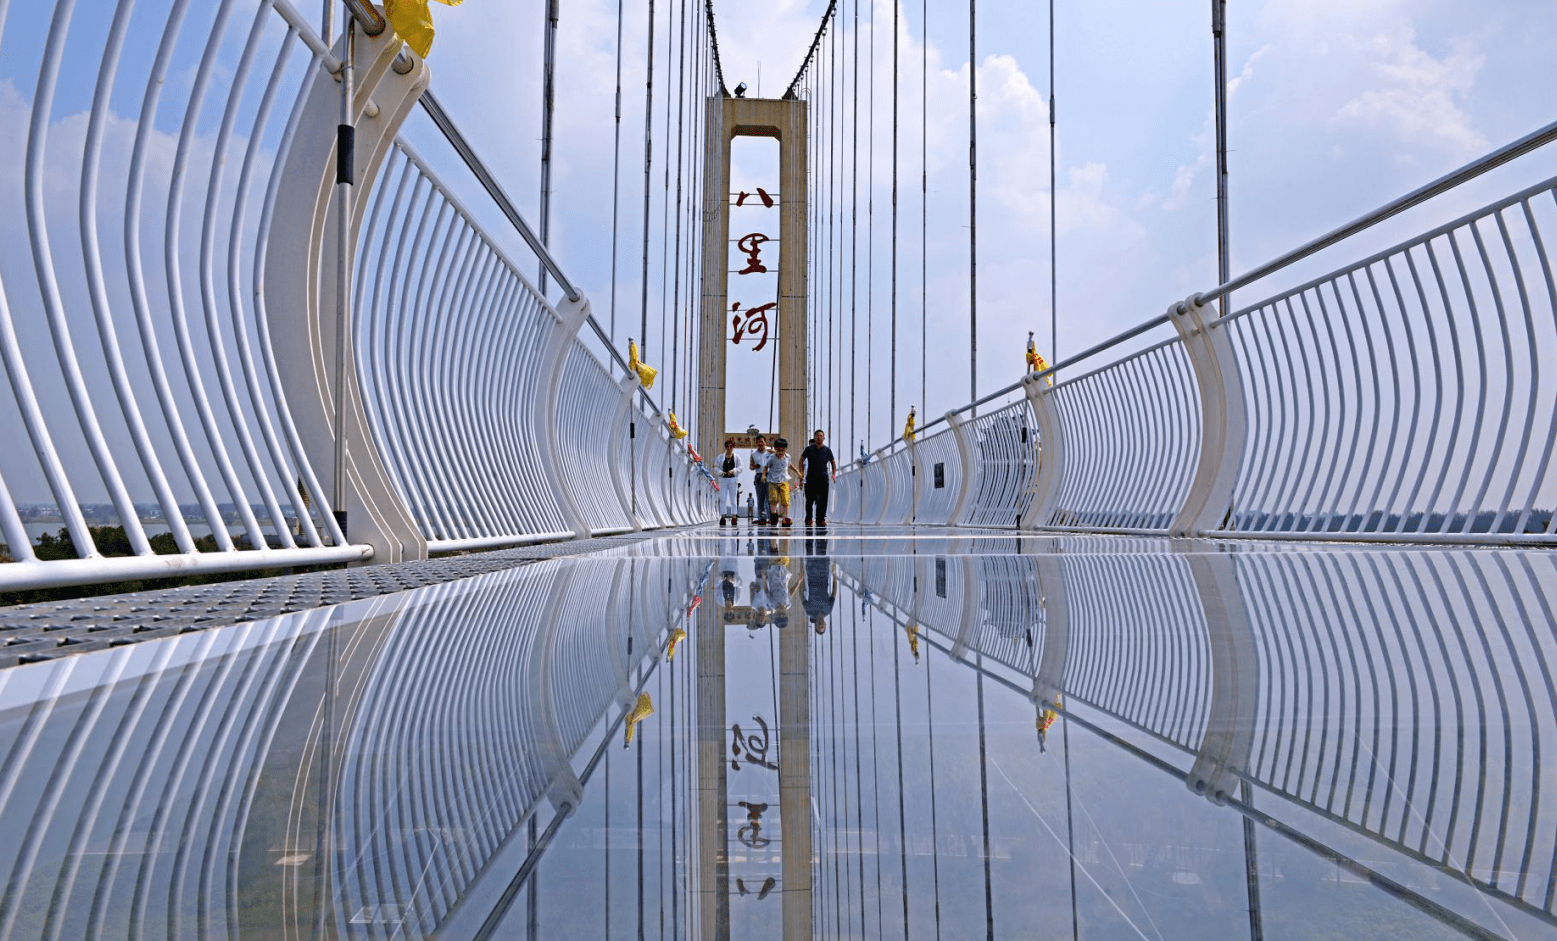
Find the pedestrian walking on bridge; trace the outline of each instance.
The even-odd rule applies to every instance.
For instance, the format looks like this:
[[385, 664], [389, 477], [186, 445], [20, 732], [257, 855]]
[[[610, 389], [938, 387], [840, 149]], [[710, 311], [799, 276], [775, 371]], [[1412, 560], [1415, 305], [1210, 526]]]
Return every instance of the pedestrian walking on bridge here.
[[749, 469], [754, 472], [753, 486], [756, 498], [756, 515], [753, 520], [753, 525], [767, 525], [769, 521], [768, 490], [766, 471], [768, 461], [771, 456], [765, 436], [759, 434], [754, 438], [755, 450], [749, 455]]
[[814, 518], [816, 526], [825, 527], [831, 481], [836, 477], [836, 462], [833, 452], [825, 444], [825, 433], [819, 429], [814, 432], [811, 443], [803, 450], [800, 460], [805, 490], [805, 526], [811, 526]]
[[726, 439], [724, 452], [717, 464], [720, 501], [720, 514], [719, 525], [737, 525], [739, 509], [738, 499], [739, 465], [734, 449], [734, 439]]

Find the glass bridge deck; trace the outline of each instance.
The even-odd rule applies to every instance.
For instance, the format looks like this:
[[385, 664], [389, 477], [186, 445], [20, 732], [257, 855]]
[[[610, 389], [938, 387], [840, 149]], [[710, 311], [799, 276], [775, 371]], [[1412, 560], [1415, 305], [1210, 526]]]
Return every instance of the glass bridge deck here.
[[421, 589], [0, 670], [0, 938], [886, 938], [1557, 938], [1557, 690], [1557, 556], [1542, 551], [1263, 545], [886, 528], [759, 532], [712, 527]]

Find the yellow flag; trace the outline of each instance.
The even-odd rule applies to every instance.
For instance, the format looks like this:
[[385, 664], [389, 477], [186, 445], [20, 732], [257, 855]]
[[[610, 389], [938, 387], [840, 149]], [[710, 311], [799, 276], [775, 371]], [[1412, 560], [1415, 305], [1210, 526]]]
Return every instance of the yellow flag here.
[[916, 420], [916, 410], [911, 406], [904, 428], [903, 435], [904, 440], [910, 442], [914, 440]]
[[1057, 710], [1063, 709], [1061, 697], [1056, 695], [1053, 707], [1041, 707], [1038, 713], [1035, 724], [1040, 740], [1045, 737], [1057, 718]]
[[650, 695], [645, 692], [640, 694], [633, 708], [626, 719], [624, 747], [630, 746], [634, 737], [636, 726], [655, 712]]
[[688, 635], [685, 630], [678, 628], [670, 634], [667, 656], [667, 660], [673, 660], [676, 649], [679, 644], [686, 639]]
[[[387, 21], [396, 34], [421, 58], [426, 58], [432, 45], [435, 33], [428, 0], [386, 0], [385, 13]], [[464, 0], [437, 0], [445, 5], [457, 6]]]
[[642, 363], [639, 357], [638, 349], [635, 342], [629, 339], [629, 366], [637, 374], [644, 389], [652, 389], [658, 371]]
[[[1037, 351], [1033, 338], [1033, 332], [1030, 330], [1026, 350], [1026, 364], [1028, 372], [1043, 372], [1049, 368], [1047, 362]], [[1053, 386], [1053, 376], [1047, 377], [1049, 385]]]
[[673, 411], [667, 410], [668, 422], [669, 429], [672, 435], [678, 440], [687, 437], [688, 432], [682, 429], [679, 425]]

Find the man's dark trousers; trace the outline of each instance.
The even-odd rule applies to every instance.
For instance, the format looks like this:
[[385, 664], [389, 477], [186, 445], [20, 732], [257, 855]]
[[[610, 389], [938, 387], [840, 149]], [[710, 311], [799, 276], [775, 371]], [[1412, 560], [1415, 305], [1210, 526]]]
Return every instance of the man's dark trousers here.
[[805, 518], [821, 524], [826, 522], [826, 517], [830, 486], [829, 481], [825, 478], [818, 481], [807, 481], [805, 485]]

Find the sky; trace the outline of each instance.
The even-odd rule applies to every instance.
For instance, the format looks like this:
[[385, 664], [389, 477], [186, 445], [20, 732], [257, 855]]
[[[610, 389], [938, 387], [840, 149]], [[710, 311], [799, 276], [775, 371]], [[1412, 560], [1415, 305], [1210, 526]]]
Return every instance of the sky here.
[[[890, 348], [891, 2], [859, 5], [862, 149], [875, 126], [874, 155], [860, 154], [860, 234], [859, 265], [859, 294], [849, 301], [857, 333], [854, 406], [845, 392], [831, 412], [835, 441], [869, 437], [874, 447], [896, 433], [909, 404], [925, 419], [970, 400], [968, 129], [969, 62], [978, 63], [978, 382], [981, 396], [1018, 379], [1027, 330], [1036, 330], [1041, 351], [1053, 362], [1162, 312], [1172, 302], [1216, 285], [1212, 41], [1206, 0], [1123, 0], [1057, 5], [1054, 60], [1058, 163], [1058, 344], [1049, 343], [1049, 40], [1046, 4], [987, 0], [977, 5], [977, 51], [970, 61], [967, 5], [908, 3], [899, 8], [898, 386], [891, 416]], [[1470, 5], [1439, 0], [1364, 0], [1338, 5], [1291, 0], [1234, 0], [1228, 12], [1230, 238], [1233, 274], [1272, 258], [1553, 119], [1549, 90], [1557, 85], [1557, 5], [1517, 0]], [[609, 317], [612, 144], [617, 3], [578, 0], [565, 6], [558, 30], [557, 149], [553, 220], [556, 255], [588, 291], [598, 316]], [[538, 205], [540, 2], [440, 9], [432, 85], [529, 213]], [[771, 98], [793, 77], [827, 4], [820, 2], [716, 3], [714, 7], [725, 78]], [[625, 5], [617, 319], [636, 322], [641, 238], [645, 4]], [[1326, 271], [1557, 172], [1557, 158], [1540, 152], [1269, 280], [1270, 290]], [[856, 4], [840, 6], [843, 70], [852, 68]], [[501, 120], [481, 117], [494, 89], [514, 89]], [[681, 5], [659, 0], [659, 38]], [[853, 128], [847, 98], [839, 119]], [[867, 221], [874, 177], [873, 227]], [[919, 196], [922, 168], [929, 198]]]
[[[1057, 4], [1055, 25], [1057, 337], [1049, 337], [1049, 28], [1045, 3], [985, 0], [977, 6], [977, 49], [970, 57], [968, 5], [845, 1], [824, 45], [831, 73], [849, 76], [845, 95], [801, 89], [862, 144], [828, 151], [839, 171], [812, 181], [834, 208], [813, 218], [813, 235], [830, 246], [810, 272], [814, 294], [833, 284], [834, 344], [812, 341], [834, 370], [815, 391], [816, 413], [842, 456], [891, 439], [912, 404], [923, 422], [1019, 379], [1029, 329], [1051, 362], [1101, 341], [1216, 283], [1211, 38], [1206, 0], [1115, 0]], [[1231, 258], [1236, 275], [1553, 120], [1550, 89], [1557, 86], [1557, 4], [1524, 0], [1358, 0], [1343, 5], [1286, 0], [1235, 0], [1228, 14]], [[643, 278], [645, 84], [649, 3], [573, 0], [559, 8], [552, 250], [621, 348], [647, 315], [646, 358], [662, 370], [654, 395], [689, 421], [697, 380], [682, 335], [696, 305], [696, 285], [673, 272], [695, 250], [691, 199], [684, 193], [679, 250], [664, 166], [696, 116], [680, 110], [680, 51], [666, 42], [699, 13], [697, 2], [657, 0], [648, 279]], [[437, 10], [430, 85], [522, 213], [539, 227], [543, 1], [475, 1]], [[132, 447], [113, 406], [81, 269], [80, 154], [109, 19], [78, 3], [39, 154], [41, 203], [70, 328], [113, 454]], [[124, 167], [169, 0], [136, 3], [106, 122], [98, 217], [111, 306], [122, 338], [135, 333], [124, 279]], [[26, 224], [0, 233], [0, 270], [23, 354], [63, 461], [83, 501], [103, 500], [51, 346]], [[748, 82], [752, 94], [777, 95], [794, 75], [826, 9], [824, 1], [713, 2], [726, 83]], [[256, 8], [234, 0], [209, 92], [189, 138], [179, 247], [191, 345], [205, 343], [205, 313], [224, 323], [226, 291], [201, 310], [202, 211], [227, 92]], [[1325, 272], [1557, 173], [1557, 147], [1548, 147], [1241, 292], [1239, 305]], [[0, 216], [25, 221], [24, 177], [32, 103], [53, 5], [11, 5], [0, 44]], [[186, 103], [215, 7], [194, 5], [167, 74], [147, 153], [143, 250], [154, 304], [169, 294], [161, 228]], [[513, 258], [534, 265], [521, 240], [421, 112], [412, 112], [402, 131]], [[729, 372], [729, 425], [769, 424], [772, 360], [742, 349]], [[977, 383], [972, 382], [969, 240], [969, 80], [977, 74]], [[256, 179], [265, 180], [304, 64], [300, 51], [288, 59], [281, 97], [255, 150]], [[264, 82], [251, 74], [218, 182], [230, 199]], [[18, 502], [50, 498], [29, 448], [0, 449], [0, 470]], [[891, 296], [893, 13], [898, 17], [898, 221], [895, 355]], [[760, 185], [774, 176], [771, 150], [737, 148], [731, 183]], [[256, 75], [267, 76], [285, 28], [270, 14]], [[0, 395], [0, 436], [16, 441], [24, 433], [14, 400]], [[160, 305], [155, 328], [166, 358], [180, 345]], [[238, 453], [224, 406], [216, 402], [212, 433]], [[120, 461], [135, 499], [151, 495], [133, 460]], [[149, 379], [132, 369], [131, 384], [146, 410], [157, 400]], [[227, 284], [225, 241], [213, 253], [214, 284]], [[253, 188], [243, 231], [253, 233], [263, 187]], [[167, 435], [156, 426], [150, 446], [168, 454]], [[197, 457], [207, 480], [219, 475], [205, 451]], [[171, 393], [188, 413], [183, 383], [175, 374]], [[213, 224], [225, 233], [231, 207], [220, 205]], [[852, 94], [855, 44], [859, 45], [860, 93]], [[619, 126], [615, 107], [619, 50], [622, 91]], [[174, 470], [172, 488], [185, 500], [189, 487]]]

